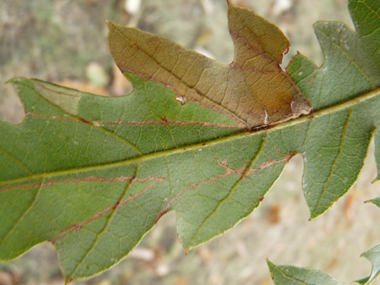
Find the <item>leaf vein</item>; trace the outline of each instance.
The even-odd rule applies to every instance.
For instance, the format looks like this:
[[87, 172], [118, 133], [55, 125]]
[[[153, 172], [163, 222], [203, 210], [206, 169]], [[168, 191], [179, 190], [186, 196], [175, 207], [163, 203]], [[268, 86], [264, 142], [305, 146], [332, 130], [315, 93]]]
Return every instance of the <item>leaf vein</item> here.
[[323, 184], [324, 186], [322, 192], [319, 196], [319, 198], [317, 204], [314, 209], [313, 213], [315, 213], [318, 209], [325, 193], [326, 193], [327, 187], [327, 185], [329, 182], [334, 173], [334, 169], [338, 160], [342, 154], [343, 152], [343, 146], [347, 130], [351, 117], [353, 113], [353, 106], [350, 110], [349, 114], [347, 119], [341, 136], [341, 140], [338, 153], [334, 160], [334, 161], [331, 167], [330, 173], [327, 179]]
[[[118, 206], [119, 202], [122, 201], [127, 194], [131, 187], [132, 183], [130, 182], [122, 195], [118, 200], [117, 206], [112, 209], [109, 217], [107, 217], [107, 221], [103, 229], [98, 233], [96, 233], [96, 238], [93, 243], [91, 247], [87, 250], [86, 249], [86, 253], [82, 258], [77, 264], [73, 270], [71, 275], [75, 275], [80, 265], [84, 263], [90, 253], [94, 250], [99, 241], [100, 237], [106, 232], [109, 227], [110, 224], [119, 207]], [[139, 164], [138, 163], [136, 170], [134, 178], [135, 177], [136, 177], [139, 171]]]
[[18, 219], [14, 224], [13, 226], [8, 232], [2, 239], [0, 243], [0, 246], [2, 246], [4, 242], [5, 242], [7, 238], [20, 223], [24, 218], [27, 214], [33, 207], [40, 192], [42, 187], [40, 186], [42, 185], [44, 180], [42, 179], [40, 183], [39, 182], [39, 186], [38, 190], [37, 190], [32, 202], [26, 210]]
[[209, 219], [219, 210], [223, 203], [229, 199], [248, 173], [252, 168], [254, 164], [258, 159], [266, 143], [268, 135], [266, 134], [262, 141], [261, 145], [258, 151], [255, 156], [251, 161], [248, 166], [247, 165], [245, 169], [241, 176], [235, 184], [231, 189], [226, 197], [225, 197], [220, 201], [219, 202], [216, 208], [206, 217], [193, 236], [189, 241], [190, 244], [198, 235], [200, 231], [204, 226]]

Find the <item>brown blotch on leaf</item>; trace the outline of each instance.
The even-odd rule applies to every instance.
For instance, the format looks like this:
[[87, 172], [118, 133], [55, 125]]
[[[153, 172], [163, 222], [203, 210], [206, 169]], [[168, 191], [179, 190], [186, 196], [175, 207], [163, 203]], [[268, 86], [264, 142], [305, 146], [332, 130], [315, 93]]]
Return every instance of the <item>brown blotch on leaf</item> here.
[[276, 26], [245, 8], [236, 7], [228, 1], [228, 13], [229, 29], [235, 49], [234, 61], [230, 65], [225, 65], [195, 52], [180, 45], [167, 38], [144, 32], [134, 28], [124, 27], [108, 22], [109, 30], [108, 39], [112, 56], [120, 70], [158, 83], [173, 90], [176, 95], [175, 99], [183, 105], [189, 100], [227, 116], [246, 128], [252, 130], [257, 127], [276, 124], [311, 112], [312, 108], [310, 104], [300, 91], [290, 76], [280, 68], [284, 54], [288, 51], [290, 46], [287, 38]]

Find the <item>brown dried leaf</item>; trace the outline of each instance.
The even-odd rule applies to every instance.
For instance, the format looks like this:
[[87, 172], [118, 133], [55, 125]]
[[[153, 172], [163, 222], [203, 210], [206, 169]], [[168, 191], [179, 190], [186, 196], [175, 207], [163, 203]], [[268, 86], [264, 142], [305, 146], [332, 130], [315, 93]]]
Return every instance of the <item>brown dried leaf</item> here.
[[109, 42], [111, 53], [117, 65], [122, 72], [135, 74], [142, 78], [152, 80], [173, 90], [177, 96], [177, 100], [183, 105], [188, 101], [194, 101], [213, 110], [226, 115], [235, 120], [241, 128], [252, 128], [260, 126], [270, 125], [291, 119], [310, 112], [313, 108], [299, 90], [291, 78], [280, 66], [284, 55], [289, 50], [289, 42], [283, 33], [274, 25], [245, 8], [237, 7], [228, 2], [228, 11], [229, 29], [235, 48], [235, 58], [231, 64], [225, 65], [181, 46], [169, 39], [132, 28], [124, 27], [108, 22], [109, 28]]

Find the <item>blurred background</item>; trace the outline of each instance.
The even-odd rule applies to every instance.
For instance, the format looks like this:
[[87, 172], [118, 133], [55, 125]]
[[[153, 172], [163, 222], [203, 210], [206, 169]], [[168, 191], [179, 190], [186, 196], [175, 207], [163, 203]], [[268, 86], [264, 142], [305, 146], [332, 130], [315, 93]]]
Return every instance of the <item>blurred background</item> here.
[[[176, 237], [175, 224], [175, 213], [166, 214], [130, 255], [112, 269], [89, 280], [72, 282], [75, 284], [96, 284], [100, 285], [127, 284], [174, 284], [178, 285], [197, 284], [273, 284], [266, 266], [266, 258], [277, 264], [290, 264], [325, 270], [341, 282], [349, 283], [370, 274], [371, 265], [367, 260], [359, 257], [361, 253], [380, 243], [380, 229], [377, 225], [380, 210], [371, 204], [363, 204], [363, 201], [380, 196], [380, 185], [370, 183], [377, 176], [372, 145], [359, 180], [346, 196], [338, 201], [327, 213], [313, 221], [308, 221], [309, 213], [301, 191], [302, 169], [302, 159], [298, 156], [292, 159], [281, 177], [256, 211], [225, 234], [189, 252], [186, 256]], [[227, 4], [224, 0], [31, 0], [0, 0], [0, 118], [19, 124], [23, 119], [23, 109], [11, 85], [2, 83], [15, 76], [33, 77], [104, 96], [119, 96], [129, 92], [131, 87], [114, 65], [108, 50], [106, 20], [166, 36], [182, 44], [224, 63], [230, 63], [233, 58], [233, 48], [227, 28]], [[319, 65], [323, 62], [323, 57], [311, 25], [318, 20], [340, 20], [352, 26], [345, 0], [234, 0], [235, 4], [247, 7], [279, 26], [288, 37], [292, 46], [284, 61], [284, 67], [297, 50], [311, 58]], [[53, 247], [46, 243], [34, 248], [16, 260], [0, 264], [0, 285], [25, 284], [64, 284]]]

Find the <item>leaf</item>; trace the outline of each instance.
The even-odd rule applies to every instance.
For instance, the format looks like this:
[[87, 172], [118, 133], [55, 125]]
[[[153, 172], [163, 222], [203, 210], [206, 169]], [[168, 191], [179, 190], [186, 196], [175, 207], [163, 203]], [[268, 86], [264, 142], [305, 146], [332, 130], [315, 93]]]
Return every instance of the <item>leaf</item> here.
[[[380, 90], [374, 88], [380, 85], [379, 57], [376, 52], [379, 46], [379, 18], [373, 18], [373, 12], [366, 12], [367, 6], [375, 11], [378, 4], [367, 0], [349, 2], [354, 21], [361, 24], [355, 33], [336, 23], [316, 24], [316, 30], [321, 32], [320, 41], [327, 58], [321, 69], [299, 54], [287, 69], [316, 110], [314, 113], [252, 132], [235, 117], [213, 106], [190, 100], [182, 105], [174, 91], [147, 79], [125, 72], [125, 76], [133, 83], [134, 90], [130, 95], [119, 97], [99, 97], [33, 79], [16, 78], [10, 81], [17, 89], [27, 115], [19, 126], [0, 120], [0, 221], [0, 260], [14, 259], [40, 242], [49, 241], [55, 246], [66, 281], [88, 277], [106, 270], [118, 262], [135, 247], [142, 238], [167, 211], [176, 211], [178, 237], [186, 251], [228, 230], [258, 207], [264, 196], [278, 178], [286, 164], [296, 152], [304, 156], [304, 194], [313, 218], [323, 213], [353, 185], [361, 168], [371, 136], [375, 132], [375, 145], [379, 143], [377, 127], [380, 121]], [[347, 34], [347, 43], [355, 51], [352, 58], [344, 49], [344, 43], [335, 43], [333, 37]], [[362, 34], [372, 26], [373, 33]]]
[[[350, 0], [349, 5], [349, 10], [356, 29], [355, 33], [344, 24], [339, 22], [317, 22], [314, 28], [325, 57], [323, 65], [319, 68], [307, 58], [299, 54], [294, 58], [287, 69], [305, 96], [316, 110], [321, 110], [330, 106], [342, 104], [346, 100], [354, 99], [359, 94], [363, 94], [380, 86], [380, 18], [379, 13], [380, 3], [376, 1], [364, 1]], [[350, 107], [325, 117], [327, 120], [311, 122], [305, 142], [306, 148], [304, 155], [305, 164], [303, 189], [308, 205], [311, 210], [311, 219], [323, 213], [337, 199], [344, 195], [356, 180], [363, 163], [372, 133], [374, 133], [376, 149], [375, 158], [378, 166], [380, 159], [380, 147], [379, 116], [377, 98], [373, 100], [368, 100], [360, 105]], [[364, 105], [369, 107], [364, 115]], [[369, 106], [370, 101], [376, 105]]]
[[[322, 271], [314, 269], [308, 268], [285, 265], [278, 266], [274, 264], [267, 260], [268, 266], [273, 280], [276, 285], [286, 284], [287, 285], [297, 284], [320, 285], [337, 285], [344, 284], [339, 282], [328, 274]], [[380, 244], [371, 249], [361, 254], [361, 255], [369, 260], [372, 264], [372, 270], [370, 276], [354, 282], [364, 285], [368, 285], [372, 283], [379, 275], [380, 271]]]
[[369, 279], [369, 277], [367, 277], [356, 281], [355, 282], [362, 285], [366, 284]]
[[236, 7], [228, 2], [228, 15], [229, 29], [235, 48], [235, 57], [233, 62], [227, 66], [181, 46], [166, 38], [108, 22], [109, 28], [109, 40], [110, 50], [115, 62], [121, 71], [135, 74], [142, 78], [149, 79], [172, 89], [177, 96], [177, 100], [184, 104], [188, 101], [192, 101], [226, 115], [233, 119], [243, 128], [252, 128], [263, 125], [270, 125], [291, 119], [310, 112], [311, 106], [288, 75], [280, 67], [283, 56], [289, 49], [289, 42], [283, 33], [274, 25], [245, 8]]
[[370, 276], [366, 278], [356, 281], [357, 283], [367, 285], [371, 284], [379, 275], [380, 273], [380, 245], [377, 245], [371, 249], [361, 254], [361, 256], [367, 258], [372, 264], [372, 268]]
[[[114, 98], [94, 96], [37, 80], [15, 79], [10, 82], [16, 86], [25, 107], [26, 119], [20, 124], [15, 126], [5, 121], [0, 121], [0, 128], [4, 136], [0, 139], [1, 155], [0, 214], [2, 225], [0, 229], [0, 254], [2, 260], [8, 260], [16, 257], [38, 243], [48, 240], [54, 244], [66, 280], [87, 277], [100, 272], [115, 264], [133, 248], [167, 210], [177, 210], [177, 227], [179, 238], [187, 250], [228, 229], [258, 206], [263, 196], [280, 174], [284, 165], [292, 155], [284, 155], [274, 152], [276, 159], [269, 161], [265, 152], [256, 157], [263, 140], [262, 135], [252, 139], [246, 133], [240, 134], [235, 122], [224, 116], [191, 102], [182, 107], [174, 98], [173, 92], [152, 82], [130, 75], [130, 79], [135, 87], [134, 92], [128, 96]], [[243, 174], [249, 175], [249, 181], [243, 181]], [[217, 212], [218, 203], [224, 211]], [[257, 184], [252, 193], [252, 181]], [[220, 225], [209, 228], [216, 221]], [[234, 187], [239, 191], [234, 194]], [[210, 220], [206, 225], [208, 215]]]
[[365, 201], [365, 203], [371, 203], [375, 205], [380, 208], [380, 197], [375, 198], [370, 200]]
[[344, 283], [341, 283], [332, 277], [328, 274], [322, 271], [314, 269], [293, 266], [283, 265], [276, 265], [271, 262], [268, 259], [267, 262], [273, 280], [276, 285], [331, 285], [344, 285]]

